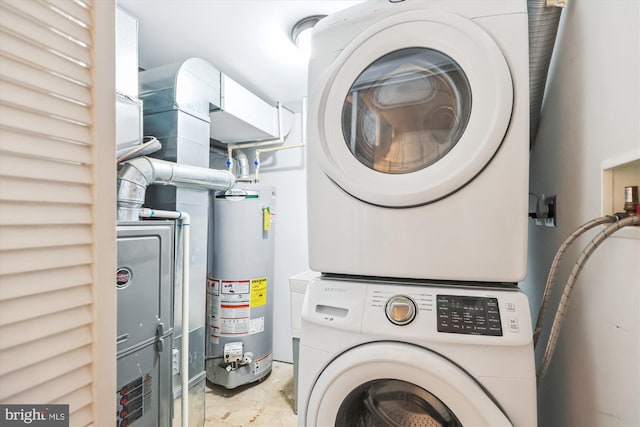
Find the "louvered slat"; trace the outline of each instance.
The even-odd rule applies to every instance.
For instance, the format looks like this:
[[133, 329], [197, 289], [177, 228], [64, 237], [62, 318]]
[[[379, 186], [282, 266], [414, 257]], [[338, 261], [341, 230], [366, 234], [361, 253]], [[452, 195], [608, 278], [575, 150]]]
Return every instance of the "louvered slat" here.
[[[91, 396], [91, 391], [90, 386], [85, 386], [69, 394], [63, 396], [51, 402], [53, 404], [68, 404], [70, 413], [73, 413], [81, 410], [92, 403]], [[84, 423], [79, 425], [85, 425]]]
[[[76, 17], [48, 0], [37, 0], [39, 5], [28, 8], [20, 8], [22, 12], [26, 14], [29, 19], [35, 20], [38, 24], [48, 26], [51, 30], [64, 37], [70, 39], [84, 47], [92, 47], [91, 30], [88, 25], [90, 18], [88, 11], [84, 10], [84, 14], [79, 12]], [[68, 3], [67, 9], [71, 11], [76, 9], [72, 7], [68, 7], [74, 5], [73, 1], [63, 0], [59, 4]], [[9, 0], [13, 3], [21, 0]], [[84, 20], [85, 16], [88, 20]]]
[[92, 323], [92, 312], [90, 306], [84, 305], [79, 307], [74, 308], [15, 323], [5, 326], [0, 326], [0, 336], [2, 336], [2, 340], [0, 340], [0, 350], [2, 350], [17, 346], [52, 335], [73, 329], [80, 326], [89, 325]]
[[51, 95], [51, 94], [5, 81], [0, 81], [0, 102], [6, 104], [11, 104], [20, 109], [47, 115], [54, 114], [64, 119], [81, 123], [87, 125], [91, 120], [91, 115], [89, 110], [85, 107]]
[[89, 127], [65, 121], [53, 116], [46, 116], [32, 112], [18, 109], [13, 106], [5, 104], [0, 104], [0, 125], [5, 126], [11, 126], [20, 129], [29, 130], [40, 133], [46, 132], [47, 129], [51, 129], [50, 134], [56, 137], [64, 137], [76, 141], [85, 143], [91, 140], [91, 135]]
[[[10, 177], [4, 177], [0, 179], [0, 200], [34, 202], [47, 202], [59, 204], [65, 203], [82, 204], [90, 204], [92, 200], [91, 188], [87, 185], [73, 183], [51, 182], [35, 180], [29, 180]], [[54, 214], [45, 209], [38, 214], [42, 217]], [[41, 218], [46, 223], [49, 219]]]
[[0, 150], [7, 153], [27, 155], [48, 158], [54, 160], [64, 160], [79, 163], [92, 164], [91, 149], [89, 145], [75, 143], [65, 140], [52, 138], [46, 135], [41, 135], [30, 133], [22, 133], [10, 128], [0, 128]]
[[12, 396], [20, 394], [30, 389], [33, 389], [59, 377], [67, 375], [80, 368], [90, 365], [92, 357], [90, 345], [79, 348], [52, 358], [42, 360], [38, 363], [1, 377], [3, 378], [3, 385], [0, 389], [0, 401], [8, 400]]
[[47, 403], [52, 402], [67, 394], [69, 390], [75, 390], [86, 387], [92, 380], [92, 372], [89, 365], [85, 365], [63, 376], [54, 379], [54, 380], [41, 383], [36, 387], [15, 393], [1, 400], [8, 404], [24, 404], [24, 402], [40, 402]]
[[87, 26], [91, 19], [88, 10], [77, 3], [69, 0], [46, 0], [46, 3], [53, 7], [58, 9], [68, 15], [81, 22], [86, 23]]
[[46, 226], [42, 227], [36, 226], [4, 227], [0, 228], [0, 250], [15, 250], [33, 248], [53, 248], [63, 246], [86, 244], [92, 243], [93, 239], [91, 227], [84, 225], [62, 226], [54, 227]]
[[0, 33], [0, 49], [7, 56], [29, 58], [30, 61], [42, 68], [55, 69], [57, 73], [63, 74], [68, 77], [82, 83], [87, 86], [91, 86], [91, 76], [88, 68], [54, 53], [45, 47], [34, 43], [30, 40], [8, 30], [4, 29]]
[[[0, 198], [0, 202], [3, 202], [0, 211], [0, 224], [7, 225], [27, 225], [31, 224], [36, 225], [49, 224], [53, 225], [58, 224], [88, 224], [92, 223], [92, 214], [91, 207], [87, 205], [50, 205], [46, 203], [21, 203], [9, 201], [5, 202]], [[0, 185], [0, 196], [4, 193]], [[43, 215], [42, 212], [47, 212], [47, 215]]]
[[91, 247], [87, 245], [83, 246], [74, 246], [58, 248], [54, 250], [46, 249], [33, 249], [14, 251], [3, 251], [1, 255], [4, 261], [0, 265], [0, 274], [12, 274], [24, 272], [68, 267], [90, 263], [93, 261]]
[[[57, 95], [74, 101], [84, 105], [91, 105], [91, 95], [90, 88], [61, 77], [55, 74], [50, 70], [22, 60], [3, 54], [0, 49], [0, 79], [2, 79], [26, 86], [37, 88], [45, 92]], [[56, 135], [64, 139], [66, 135]], [[79, 141], [89, 143], [91, 140]], [[50, 130], [55, 132], [55, 128]]]
[[23, 298], [19, 298], [0, 302], [0, 325], [4, 326], [22, 321], [39, 317], [46, 313], [55, 313], [93, 303], [90, 286], [81, 286], [53, 292], [43, 293]]
[[84, 407], [76, 409], [75, 411], [71, 411], [70, 407], [70, 412], [71, 426], [76, 427], [87, 427], [97, 425], [92, 422], [93, 418], [93, 411], [92, 404]]
[[[32, 271], [17, 274], [0, 276], [0, 301], [8, 300], [32, 295], [36, 293], [43, 293], [91, 284], [93, 278], [90, 266], [86, 265], [80, 265], [54, 270]], [[5, 343], [0, 341], [0, 348]]]
[[7, 177], [20, 178], [39, 180], [52, 180], [59, 182], [81, 184], [90, 184], [92, 181], [91, 171], [89, 167], [85, 165], [68, 162], [54, 161], [47, 159], [39, 159], [30, 157], [16, 156], [5, 154], [0, 161], [0, 174]]
[[[75, 349], [89, 345], [92, 341], [91, 327], [83, 326], [56, 335], [52, 335], [38, 340], [32, 341], [19, 347], [8, 349], [0, 352], [0, 375], [6, 375], [37, 363], [41, 360], [52, 358]], [[65, 346], [58, 345], [61, 339], [64, 340]]]
[[74, 59], [86, 65], [91, 65], [90, 51], [85, 47], [91, 43], [90, 32], [50, 9], [43, 4], [37, 1], [11, 0], [3, 0], [0, 15], [0, 24], [14, 32], [21, 33], [29, 36], [33, 41], [61, 54]]

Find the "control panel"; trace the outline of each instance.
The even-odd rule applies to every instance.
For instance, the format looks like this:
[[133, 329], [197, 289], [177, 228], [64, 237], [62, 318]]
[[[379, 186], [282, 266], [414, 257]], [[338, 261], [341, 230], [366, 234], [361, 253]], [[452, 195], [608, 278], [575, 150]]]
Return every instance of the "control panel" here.
[[309, 284], [302, 309], [302, 324], [312, 333], [326, 333], [328, 338], [340, 331], [383, 340], [394, 340], [431, 345], [438, 343], [473, 344], [510, 346], [531, 345], [532, 333], [529, 306], [526, 295], [516, 287], [500, 286], [474, 286], [423, 284], [413, 284], [339, 280], [331, 278], [313, 281]]
[[499, 307], [497, 298], [487, 297], [480, 297], [460, 295], [443, 295], [439, 294], [436, 296], [437, 310], [437, 328], [438, 332], [467, 334], [497, 336], [503, 336]]

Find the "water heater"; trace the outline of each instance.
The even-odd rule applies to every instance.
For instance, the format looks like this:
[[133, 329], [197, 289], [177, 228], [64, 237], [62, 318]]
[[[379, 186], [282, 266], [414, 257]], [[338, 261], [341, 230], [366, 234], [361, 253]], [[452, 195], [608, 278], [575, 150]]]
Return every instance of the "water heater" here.
[[242, 183], [227, 191], [212, 192], [211, 217], [209, 236], [207, 287], [207, 314], [206, 373], [208, 381], [230, 389], [262, 379], [270, 372], [272, 364], [273, 320], [274, 223], [275, 188], [247, 183]]

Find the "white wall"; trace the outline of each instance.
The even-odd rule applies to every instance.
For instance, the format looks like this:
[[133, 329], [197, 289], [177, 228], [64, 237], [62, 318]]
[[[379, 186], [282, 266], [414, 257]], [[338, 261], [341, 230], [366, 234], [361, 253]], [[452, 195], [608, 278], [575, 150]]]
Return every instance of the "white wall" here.
[[[275, 237], [274, 307], [274, 331], [273, 354], [275, 360], [292, 362], [291, 322], [290, 318], [289, 277], [308, 270], [306, 199], [306, 147], [261, 154], [260, 183], [274, 186], [276, 190], [276, 198], [274, 223]], [[301, 140], [301, 114], [296, 114], [289, 134], [285, 141], [286, 145], [300, 144]], [[248, 157], [252, 175], [255, 171], [253, 164], [255, 157], [255, 149], [243, 150]], [[224, 168], [224, 159], [218, 159], [214, 166]]]
[[[529, 275], [522, 288], [529, 294], [534, 314], [537, 310], [551, 260], [562, 239], [581, 224], [601, 215], [601, 166], [606, 160], [640, 152], [640, 70], [639, 66], [640, 40], [640, 2], [633, 0], [573, 0], [564, 12], [548, 85], [539, 134], [531, 158], [531, 192], [558, 195], [559, 225], [554, 229], [530, 226]], [[547, 375], [538, 392], [539, 426], [639, 426], [640, 419], [640, 229], [621, 236], [609, 238], [595, 253], [581, 274], [574, 289], [556, 352]], [[593, 233], [576, 242], [566, 256], [558, 277], [561, 289], [580, 251], [592, 237]], [[556, 289], [542, 338], [547, 337], [549, 326], [560, 292]], [[543, 349], [539, 348], [537, 354], [539, 360]]]

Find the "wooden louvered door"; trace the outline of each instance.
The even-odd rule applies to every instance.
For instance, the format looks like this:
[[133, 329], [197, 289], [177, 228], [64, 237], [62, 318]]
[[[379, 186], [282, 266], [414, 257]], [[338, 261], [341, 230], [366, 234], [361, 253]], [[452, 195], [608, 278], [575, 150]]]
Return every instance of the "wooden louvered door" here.
[[0, 0], [0, 404], [70, 404], [70, 426], [113, 425], [115, 421], [115, 250], [114, 33], [115, 1], [109, 0]]

